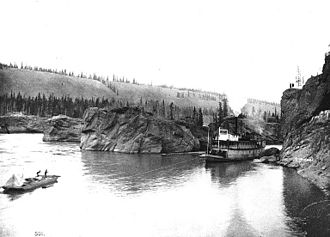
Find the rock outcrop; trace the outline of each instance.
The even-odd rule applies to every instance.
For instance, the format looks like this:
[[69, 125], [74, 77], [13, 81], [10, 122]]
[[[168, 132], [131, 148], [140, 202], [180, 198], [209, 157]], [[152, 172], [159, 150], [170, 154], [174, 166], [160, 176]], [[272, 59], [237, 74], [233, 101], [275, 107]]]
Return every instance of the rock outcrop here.
[[178, 124], [176, 122], [155, 117], [152, 114], [143, 112], [138, 108], [130, 108], [125, 107], [117, 109], [110, 110], [95, 108], [91, 108], [85, 111], [83, 122], [82, 134], [80, 147], [84, 150], [89, 150], [112, 151], [128, 153], [160, 153], [187, 152], [199, 149], [199, 142], [186, 127]]
[[330, 101], [330, 54], [326, 55], [322, 74], [315, 77], [311, 77], [306, 83], [302, 89], [289, 89], [284, 91], [281, 102], [282, 116], [281, 132], [284, 138], [284, 142], [280, 157], [281, 159], [280, 164], [298, 169], [298, 173], [309, 179], [322, 188], [329, 189], [330, 181], [330, 123], [329, 119]]
[[31, 115], [25, 115], [21, 113], [11, 113], [11, 114], [0, 116], [0, 133], [42, 133], [46, 127], [46, 118], [42, 118], [37, 116]]
[[80, 142], [81, 136], [82, 121], [81, 119], [73, 118], [63, 115], [59, 115], [51, 118], [46, 121], [47, 128], [44, 132], [43, 141], [52, 142]]
[[260, 153], [259, 157], [260, 161], [260, 162], [265, 163], [274, 163], [279, 160], [280, 150], [274, 147], [267, 149]]
[[270, 147], [272, 148], [266, 149], [260, 153], [259, 157], [268, 156], [279, 156], [280, 152], [280, 150], [279, 149], [275, 147]]

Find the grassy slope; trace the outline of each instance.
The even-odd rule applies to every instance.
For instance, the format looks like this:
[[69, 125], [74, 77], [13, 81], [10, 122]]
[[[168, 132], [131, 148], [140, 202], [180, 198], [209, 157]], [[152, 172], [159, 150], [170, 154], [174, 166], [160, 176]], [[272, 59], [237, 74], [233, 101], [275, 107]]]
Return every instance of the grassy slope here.
[[[200, 99], [198, 95], [207, 94], [207, 92], [195, 92], [195, 97], [191, 91], [188, 98], [188, 92], [174, 88], [173, 89], [147, 85], [140, 85], [118, 82], [112, 82], [120, 92], [118, 96], [111, 90], [101, 83], [94, 80], [61, 75], [53, 73], [34, 71], [22, 69], [15, 69], [11, 68], [6, 69], [0, 70], [0, 94], [9, 93], [12, 91], [16, 93], [20, 92], [26, 96], [35, 96], [40, 92], [46, 95], [53, 94], [57, 96], [69, 95], [71, 97], [79, 97], [83, 96], [84, 98], [99, 97], [122, 99], [132, 102], [139, 103], [141, 97], [143, 98], [143, 102], [147, 99], [159, 100], [160, 102], [164, 99], [168, 103], [172, 102], [178, 106], [191, 106], [216, 109], [218, 106], [218, 97], [216, 101]], [[177, 92], [183, 93], [185, 94], [184, 98], [177, 98]]]
[[67, 95], [74, 98], [83, 96], [84, 98], [99, 97], [104, 97], [106, 98], [115, 96], [115, 94], [100, 82], [87, 79], [67, 76], [51, 73], [10, 68], [8, 69], [0, 70], [0, 94], [10, 93], [12, 91], [16, 93], [20, 92], [22, 95], [29, 96], [37, 96], [39, 92], [43, 93], [46, 95], [54, 94], [56, 96], [62, 96]]

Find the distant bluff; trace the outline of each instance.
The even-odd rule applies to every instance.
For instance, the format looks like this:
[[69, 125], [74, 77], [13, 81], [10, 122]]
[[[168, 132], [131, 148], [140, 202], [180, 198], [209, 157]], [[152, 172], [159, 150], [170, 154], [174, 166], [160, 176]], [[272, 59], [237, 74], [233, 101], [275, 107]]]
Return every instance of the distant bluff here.
[[327, 189], [330, 187], [330, 56], [328, 53], [325, 58], [322, 74], [315, 77], [311, 77], [301, 89], [287, 89], [283, 94], [281, 102], [282, 115], [281, 132], [284, 139], [283, 148], [281, 152], [281, 164], [287, 166], [297, 168], [299, 173], [311, 180], [321, 187]]

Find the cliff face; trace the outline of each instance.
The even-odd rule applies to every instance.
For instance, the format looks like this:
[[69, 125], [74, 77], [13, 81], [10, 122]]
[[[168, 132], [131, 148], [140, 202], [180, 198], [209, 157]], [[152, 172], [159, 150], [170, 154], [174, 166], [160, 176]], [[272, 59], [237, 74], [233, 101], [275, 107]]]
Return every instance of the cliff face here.
[[281, 102], [282, 112], [282, 135], [285, 136], [293, 129], [300, 127], [303, 123], [307, 122], [314, 116], [318, 115], [322, 110], [326, 110], [329, 105], [327, 100], [329, 100], [330, 86], [329, 79], [327, 82], [327, 78], [322, 74], [318, 76], [310, 78], [304, 86], [303, 89], [289, 89], [284, 91]]
[[82, 123], [81, 119], [73, 118], [63, 115], [59, 115], [51, 118], [46, 121], [47, 128], [46, 128], [44, 132], [43, 141], [50, 142], [80, 142], [81, 134], [81, 129], [82, 125], [80, 124]]
[[115, 151], [129, 153], [160, 153], [183, 152], [191, 151], [199, 149], [199, 142], [186, 127], [179, 125], [173, 121], [166, 120], [157, 118], [136, 108], [125, 108], [110, 110], [91, 108], [85, 111], [83, 122], [82, 134], [80, 148], [86, 150]]
[[330, 110], [322, 111], [319, 116], [313, 117], [309, 122], [305, 123], [297, 129], [291, 131], [285, 139], [283, 148], [281, 154], [281, 160], [279, 163], [285, 166], [298, 168], [298, 173], [314, 182], [319, 186], [326, 189], [329, 188], [330, 180]]
[[287, 89], [283, 94], [281, 102], [282, 118], [282, 134], [284, 137], [293, 129], [300, 127], [304, 123], [309, 121], [313, 116], [317, 116], [320, 112], [326, 110], [330, 108], [330, 53], [325, 58], [325, 63], [323, 67], [322, 74], [315, 77], [311, 77], [306, 83], [302, 89]]
[[325, 62], [322, 74], [316, 77], [313, 77], [308, 80], [302, 89], [289, 89], [284, 91], [281, 102], [282, 116], [281, 133], [284, 138], [283, 148], [281, 152], [281, 159], [280, 164], [297, 168], [299, 173], [313, 181], [323, 188], [328, 188], [330, 183], [330, 172], [329, 168], [330, 152], [330, 124], [329, 117], [330, 103], [330, 55], [326, 55]]

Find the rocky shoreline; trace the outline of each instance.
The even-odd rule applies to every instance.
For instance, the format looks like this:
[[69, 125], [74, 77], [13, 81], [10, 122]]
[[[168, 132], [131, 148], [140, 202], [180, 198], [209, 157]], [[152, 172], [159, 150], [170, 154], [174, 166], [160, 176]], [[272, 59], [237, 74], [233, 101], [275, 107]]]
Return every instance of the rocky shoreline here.
[[72, 118], [64, 115], [60, 115], [49, 118], [45, 117], [41, 117], [32, 115], [25, 115], [21, 113], [11, 113], [4, 116], [0, 116], [0, 134], [23, 133], [44, 133], [43, 141], [50, 142], [75, 142], [80, 143], [81, 134], [82, 120], [80, 119]]
[[285, 140], [281, 154], [281, 159], [278, 164], [288, 167], [297, 169], [298, 174], [308, 179], [324, 190], [329, 190], [330, 178], [330, 138], [329, 134], [330, 130], [330, 110], [328, 111], [322, 111], [319, 116], [314, 116], [309, 122], [304, 124], [296, 130], [291, 131]]
[[43, 141], [48, 142], [74, 142], [79, 143], [82, 150], [110, 151], [126, 153], [182, 153], [200, 151], [200, 145], [199, 138], [195, 137], [190, 130], [190, 127], [181, 121], [168, 120], [156, 117], [149, 113], [147, 113], [137, 107], [125, 107], [111, 110], [95, 108], [90, 108], [86, 110], [83, 119], [72, 118], [64, 115], [60, 115], [49, 118], [27, 115], [20, 113], [13, 113], [0, 117], [0, 133], [44, 133]]
[[10, 114], [2, 116], [0, 116], [0, 134], [3, 133], [43, 133], [46, 127], [46, 122], [47, 118], [31, 115], [25, 115], [21, 113], [10, 113]]

